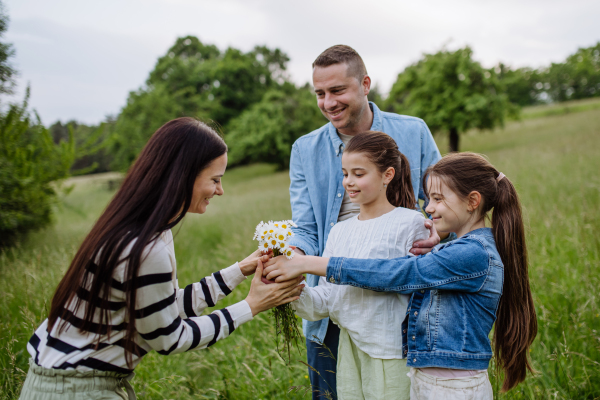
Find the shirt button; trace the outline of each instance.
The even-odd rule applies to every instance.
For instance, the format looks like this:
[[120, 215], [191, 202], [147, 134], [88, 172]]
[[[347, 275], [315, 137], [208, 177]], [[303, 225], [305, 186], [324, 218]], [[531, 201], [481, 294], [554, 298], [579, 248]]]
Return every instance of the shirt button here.
[[406, 333], [408, 331], [405, 329], [404, 328], [403, 333]]
[[414, 313], [414, 316], [417, 316], [418, 314], [418, 313], [416, 310]]
[[414, 357], [413, 362], [416, 362], [418, 360], [415, 358]]
[[415, 340], [417, 338], [414, 336], [412, 336], [412, 340]]
[[404, 350], [404, 354], [407, 354], [407, 350]]
[[421, 289], [420, 293], [424, 293], [426, 291], [422, 290]]
[[332, 228], [334, 226], [334, 222], [331, 222], [330, 225]]
[[337, 196], [340, 197], [341, 197], [341, 193], [338, 193]]
[[331, 283], [335, 283], [335, 279], [332, 277], [331, 276], [329, 280]]

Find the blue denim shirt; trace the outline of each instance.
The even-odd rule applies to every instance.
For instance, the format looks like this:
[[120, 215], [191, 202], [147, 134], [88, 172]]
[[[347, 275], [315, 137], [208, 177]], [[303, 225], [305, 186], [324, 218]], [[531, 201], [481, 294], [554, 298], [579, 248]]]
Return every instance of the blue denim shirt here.
[[[344, 194], [341, 158], [344, 146], [333, 125], [329, 123], [322, 127], [298, 139], [292, 147], [290, 166], [290, 196], [293, 221], [298, 225], [290, 243], [301, 249], [308, 255], [321, 255], [331, 229], [337, 222]], [[382, 131], [395, 139], [401, 152], [407, 157], [411, 168], [412, 185], [416, 198], [425, 200], [422, 184], [422, 175], [429, 165], [436, 163], [441, 157], [433, 138], [425, 122], [418, 118], [379, 111], [375, 103], [369, 102], [374, 115], [371, 130]], [[305, 337], [311, 340], [315, 337], [323, 341], [327, 330], [328, 318], [318, 321], [303, 321]], [[311, 287], [317, 286], [319, 277], [312, 275], [307, 275], [307, 284]]]
[[499, 301], [502, 294], [504, 269], [490, 228], [482, 228], [470, 232], [459, 239], [439, 245], [429, 254], [417, 257], [404, 257], [392, 260], [370, 260], [331, 258], [327, 268], [327, 278], [329, 282], [353, 286], [378, 291], [412, 294], [405, 320], [402, 325], [403, 351], [407, 358], [407, 365], [415, 368], [434, 367], [471, 370], [487, 369], [492, 355], [489, 334], [495, 321]]

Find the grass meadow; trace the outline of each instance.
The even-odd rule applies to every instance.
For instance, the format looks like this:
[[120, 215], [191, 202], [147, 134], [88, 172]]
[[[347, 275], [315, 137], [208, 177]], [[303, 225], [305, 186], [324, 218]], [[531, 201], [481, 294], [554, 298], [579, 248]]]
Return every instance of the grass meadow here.
[[[461, 150], [483, 153], [517, 185], [524, 208], [530, 258], [530, 274], [540, 329], [530, 354], [537, 373], [529, 376], [526, 382], [506, 394], [499, 394], [499, 378], [491, 366], [492, 382], [498, 399], [600, 399], [600, 140], [600, 110], [587, 105], [583, 109], [567, 113], [540, 109], [529, 112], [530, 116], [494, 132], [470, 132], [461, 138]], [[16, 399], [27, 371], [29, 357], [25, 345], [32, 333], [46, 317], [53, 291], [83, 238], [113, 194], [107, 183], [114, 175], [74, 178], [66, 184], [74, 186], [70, 193], [61, 197], [53, 226], [32, 235], [17, 246], [0, 253], [0, 400]], [[294, 354], [292, 365], [286, 366], [275, 351], [273, 323], [268, 313], [263, 313], [239, 329], [230, 337], [205, 350], [166, 357], [150, 352], [137, 369], [133, 383], [139, 399], [307, 399], [311, 396], [301, 389], [289, 391], [291, 387], [302, 387], [309, 383], [306, 367], [298, 361], [305, 360], [304, 348]], [[185, 285], [243, 258], [255, 248], [251, 239], [255, 225], [262, 220], [287, 218], [291, 216], [288, 192], [288, 172], [277, 172], [269, 165], [255, 165], [228, 171], [223, 180], [225, 196], [213, 200], [206, 215], [189, 215], [174, 232], [180, 286]], [[217, 307], [222, 307], [244, 299], [251, 283], [247, 280]], [[448, 148], [444, 137], [439, 137], [439, 149]]]

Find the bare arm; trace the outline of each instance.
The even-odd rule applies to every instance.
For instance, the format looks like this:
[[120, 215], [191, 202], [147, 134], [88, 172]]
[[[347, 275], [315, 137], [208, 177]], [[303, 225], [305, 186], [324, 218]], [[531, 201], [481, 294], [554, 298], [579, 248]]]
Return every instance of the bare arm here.
[[275, 282], [282, 282], [299, 277], [300, 275], [308, 273], [319, 276], [326, 276], [328, 261], [329, 263], [329, 258], [297, 254], [290, 260], [289, 260], [282, 256], [273, 258], [266, 263], [263, 274], [270, 280], [275, 280]]

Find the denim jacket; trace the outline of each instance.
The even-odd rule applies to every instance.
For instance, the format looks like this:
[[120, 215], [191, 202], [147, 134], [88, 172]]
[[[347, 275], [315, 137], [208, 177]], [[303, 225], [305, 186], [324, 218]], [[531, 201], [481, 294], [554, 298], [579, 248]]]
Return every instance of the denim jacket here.
[[[322, 127], [298, 139], [292, 147], [290, 166], [290, 197], [292, 212], [292, 219], [299, 226], [293, 229], [295, 235], [289, 243], [301, 249], [308, 255], [321, 255], [331, 229], [337, 222], [344, 194], [341, 158], [344, 146], [333, 125], [329, 123]], [[384, 132], [394, 138], [400, 150], [408, 159], [411, 169], [411, 178], [415, 197], [425, 200], [422, 184], [422, 174], [431, 164], [435, 164], [441, 157], [430, 131], [424, 121], [418, 118], [379, 111], [375, 103], [369, 102], [374, 115], [371, 129]], [[322, 342], [325, 336], [328, 323], [328, 318], [319, 321], [303, 321], [305, 337], [311, 340], [316, 337]], [[307, 282], [310, 287], [318, 286], [319, 276], [307, 275]]]
[[327, 268], [327, 280], [333, 283], [353, 286], [378, 291], [412, 294], [405, 320], [402, 325], [403, 351], [407, 358], [407, 365], [415, 368], [434, 367], [474, 370], [487, 369], [492, 355], [489, 334], [495, 321], [499, 301], [502, 294], [504, 269], [490, 228], [482, 228], [473, 231], [454, 241], [439, 245], [429, 254], [417, 257], [409, 256], [391, 260], [370, 260], [331, 258]]

